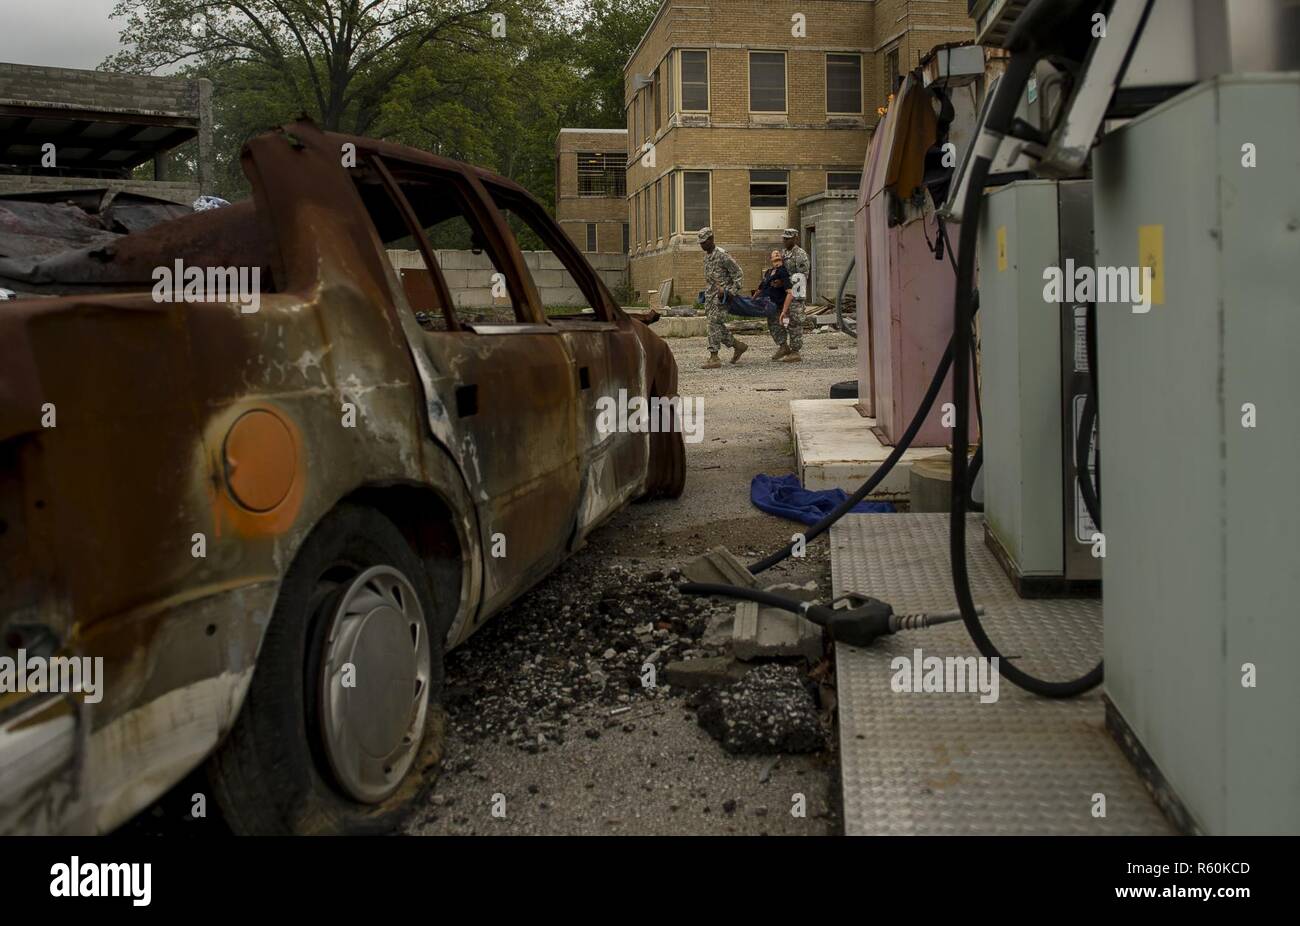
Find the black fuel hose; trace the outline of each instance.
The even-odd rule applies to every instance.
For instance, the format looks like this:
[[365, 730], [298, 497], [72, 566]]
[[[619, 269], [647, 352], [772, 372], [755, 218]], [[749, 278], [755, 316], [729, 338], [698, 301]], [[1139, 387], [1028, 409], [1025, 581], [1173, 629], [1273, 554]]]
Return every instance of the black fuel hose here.
[[[973, 151], [971, 173], [964, 202], [958, 253], [958, 272], [954, 305], [953, 363], [956, 418], [953, 434], [952, 487], [950, 514], [950, 558], [953, 588], [965, 627], [982, 656], [996, 660], [1001, 675], [1022, 689], [1045, 697], [1062, 698], [1081, 695], [1101, 683], [1104, 669], [1102, 661], [1079, 678], [1063, 681], [1042, 680], [1022, 670], [1006, 658], [989, 637], [977, 614], [970, 586], [966, 553], [967, 462], [971, 322], [973, 315], [975, 259], [979, 215], [993, 151]], [[1013, 55], [991, 103], [985, 124], [989, 131], [1003, 136], [1009, 132], [1017, 105], [1039, 56], [1031, 49]]]
[[[803, 539], [805, 543], [816, 538], [851, 510], [877, 487], [888, 475], [910, 446], [932, 408], [952, 363], [953, 341], [951, 337], [921, 402], [900, 439], [896, 443], [892, 451], [869, 478], [843, 502], [827, 515], [804, 532]], [[795, 545], [793, 541], [784, 547], [749, 565], [748, 569], [753, 574], [759, 574], [791, 556]], [[968, 475], [965, 489], [968, 496], [973, 486], [975, 477], [982, 463], [982, 446], [977, 450]], [[979, 292], [975, 290], [973, 314], [979, 311]], [[974, 341], [971, 337], [970, 350], [974, 352]], [[982, 426], [982, 410], [979, 418]], [[940, 227], [946, 241], [946, 234]]]
[[[1104, 679], [1104, 661], [1076, 679], [1061, 682], [1040, 679], [1016, 667], [1000, 652], [983, 627], [970, 588], [965, 546], [967, 501], [972, 468], [966, 454], [969, 448], [969, 383], [973, 342], [972, 323], [980, 303], [974, 281], [978, 221], [993, 151], [975, 151], [963, 206], [954, 309], [954, 332], [927, 391], [905, 433], [881, 467], [844, 502], [805, 533], [805, 541], [818, 536], [849, 511], [878, 485], [914, 438], [938, 394], [950, 366], [954, 374], [953, 392], [956, 415], [953, 440], [950, 524], [950, 560], [954, 591], [965, 627], [980, 654], [997, 661], [1000, 674], [1022, 689], [1045, 697], [1062, 698], [1078, 696], [1094, 688]], [[1043, 0], [1032, 0], [1007, 44], [1015, 50], [992, 102], [984, 125], [998, 135], [1008, 134], [1018, 102], [1041, 55], [1025, 44], [1026, 24], [1038, 22], [1050, 8]], [[758, 574], [792, 555], [793, 543], [749, 566], [751, 573]], [[1096, 395], [1095, 367], [1090, 364], [1092, 383], [1082, 417], [1089, 415], [1089, 400], [1095, 417]], [[749, 590], [717, 586], [715, 593], [747, 598]], [[1099, 510], [1094, 514], [1089, 510], [1100, 529]]]
[[[929, 413], [953, 362], [953, 340], [951, 337], [921, 402], [903, 434], [896, 443], [892, 451], [868, 479], [831, 512], [803, 533], [804, 543], [813, 540], [851, 510], [879, 485], [910, 446]], [[795, 545], [793, 541], [784, 547], [749, 565], [749, 570], [753, 575], [763, 572], [792, 555]]]
[[[1099, 465], [1095, 478], [1090, 474], [1089, 461], [1089, 450], [1093, 428], [1096, 424], [1098, 403], [1095, 340], [1096, 310], [1095, 303], [1089, 303], [1087, 311], [1087, 326], [1085, 342], [1089, 377], [1089, 387], [1081, 414], [1075, 441], [1075, 473], [1086, 510], [1097, 529], [1101, 530], [1101, 517], [1099, 496], [1100, 482]], [[1100, 446], [1096, 457], [1100, 460]]]

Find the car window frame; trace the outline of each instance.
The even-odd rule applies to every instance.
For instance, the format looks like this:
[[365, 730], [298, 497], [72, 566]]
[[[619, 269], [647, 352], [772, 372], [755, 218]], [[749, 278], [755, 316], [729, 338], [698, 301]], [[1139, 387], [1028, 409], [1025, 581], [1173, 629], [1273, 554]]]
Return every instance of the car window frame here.
[[[393, 199], [433, 278], [435, 290], [440, 300], [445, 300], [443, 315], [448, 320], [449, 330], [505, 333], [549, 328], [539, 295], [516, 242], [493, 198], [480, 180], [470, 171], [436, 167], [368, 150], [364, 156], [369, 163], [382, 166], [376, 168], [386, 192]], [[471, 228], [478, 231], [497, 271], [505, 276], [515, 320], [507, 322], [465, 322], [457, 315], [448, 284], [414, 208], [402, 188], [403, 182], [444, 184]]]
[[[586, 298], [593, 311], [593, 318], [572, 320], [605, 325], [617, 325], [618, 317], [613, 298], [607, 291], [595, 270], [578, 249], [576, 245], [553, 221], [547, 212], [531, 197], [511, 187], [494, 183], [484, 185], [489, 198], [504, 221], [504, 210], [509, 210], [520, 218], [560, 260]], [[546, 315], [547, 324], [551, 324], [553, 320]], [[576, 273], [573, 265], [581, 269], [581, 273]]]

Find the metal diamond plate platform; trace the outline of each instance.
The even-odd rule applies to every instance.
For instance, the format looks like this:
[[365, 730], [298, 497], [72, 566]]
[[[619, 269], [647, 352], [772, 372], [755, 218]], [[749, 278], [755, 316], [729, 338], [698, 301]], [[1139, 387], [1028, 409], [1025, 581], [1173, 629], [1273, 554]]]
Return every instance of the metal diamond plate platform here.
[[[961, 622], [882, 638], [868, 650], [836, 644], [844, 824], [846, 834], [1039, 834], [1084, 835], [1175, 834], [1105, 729], [1101, 689], [1071, 700], [1040, 699], [1000, 679], [997, 701], [982, 704], [979, 693], [893, 691], [891, 660], [898, 656], [961, 657], [978, 655]], [[948, 558], [948, 514], [847, 515], [832, 528], [830, 539], [834, 593], [861, 592], [889, 602], [898, 613], [955, 609]], [[984, 623], [992, 639], [1018, 666], [1039, 677], [1060, 680], [1076, 677], [1095, 664], [1102, 651], [1101, 604], [1093, 599], [1020, 600], [984, 542], [982, 518], [970, 515], [967, 530], [968, 562], [975, 602], [986, 607]], [[1105, 817], [1094, 816], [1098, 793], [1105, 796]]]

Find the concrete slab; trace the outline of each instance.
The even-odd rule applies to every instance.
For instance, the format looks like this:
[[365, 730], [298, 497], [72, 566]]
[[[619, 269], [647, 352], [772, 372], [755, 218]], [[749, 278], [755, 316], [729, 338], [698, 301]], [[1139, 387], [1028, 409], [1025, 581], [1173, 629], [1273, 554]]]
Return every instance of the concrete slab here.
[[[855, 409], [859, 399], [791, 400], [791, 433], [793, 439], [797, 473], [805, 488], [816, 490], [838, 488], [852, 493], [872, 474], [894, 449], [882, 444], [872, 430], [876, 419], [864, 417]], [[910, 448], [870, 497], [881, 500], [905, 500], [909, 497], [911, 463], [916, 460], [947, 455], [943, 447]]]
[[[732, 639], [732, 652], [735, 657], [746, 661], [763, 658], [801, 657], [810, 662], [817, 662], [823, 655], [822, 629], [806, 619], [774, 607], [762, 606], [754, 602], [742, 601], [736, 606], [736, 615]], [[814, 600], [819, 596], [815, 586], [810, 588], [785, 583], [766, 587], [768, 590], [789, 597], [804, 600]]]
[[657, 320], [652, 327], [653, 331], [662, 338], [685, 337], [697, 337], [706, 336], [708, 332], [708, 325], [707, 318], [702, 316], [692, 317], [672, 317], [664, 316]]
[[744, 587], [758, 587], [758, 582], [745, 563], [738, 558], [725, 546], [718, 546], [693, 558], [681, 567], [683, 575], [690, 581], [701, 583], [727, 584]]
[[753, 667], [730, 657], [707, 657], [671, 662], [664, 668], [664, 682], [671, 686], [691, 690], [730, 684], [742, 678]]

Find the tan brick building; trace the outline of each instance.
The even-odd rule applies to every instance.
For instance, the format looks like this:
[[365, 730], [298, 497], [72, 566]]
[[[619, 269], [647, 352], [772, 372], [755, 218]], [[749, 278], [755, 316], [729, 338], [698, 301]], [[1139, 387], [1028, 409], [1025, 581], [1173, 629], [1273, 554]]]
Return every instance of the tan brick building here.
[[621, 129], [562, 128], [556, 137], [556, 219], [580, 249], [589, 253], [626, 254], [628, 250], [628, 228], [626, 178], [627, 132]]
[[672, 277], [676, 294], [690, 302], [702, 285], [702, 256], [694, 233], [705, 224], [715, 228], [716, 240], [742, 264], [747, 289], [757, 284], [767, 250], [779, 244], [781, 228], [802, 227], [798, 201], [826, 191], [857, 190], [869, 137], [896, 76], [913, 67], [934, 45], [974, 39], [964, 0], [824, 0], [820, 2], [745, 0], [665, 0], [624, 69], [627, 116], [627, 214], [630, 227], [630, 281], [641, 294]]

